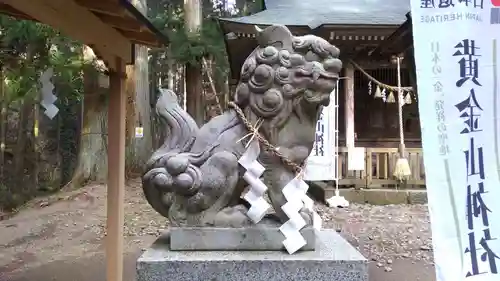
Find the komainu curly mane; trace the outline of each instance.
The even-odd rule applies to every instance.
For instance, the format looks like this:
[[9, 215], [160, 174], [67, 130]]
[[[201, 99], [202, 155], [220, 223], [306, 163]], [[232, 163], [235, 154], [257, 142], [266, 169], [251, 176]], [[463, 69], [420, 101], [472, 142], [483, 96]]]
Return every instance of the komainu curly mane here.
[[[315, 127], [323, 106], [329, 105], [330, 95], [337, 83], [342, 64], [338, 58], [339, 50], [322, 38], [313, 35], [295, 36], [284, 26], [272, 26], [257, 32], [258, 47], [251, 53], [242, 66], [240, 80], [231, 101], [243, 112], [243, 118], [231, 109], [214, 118], [199, 129], [192, 118], [176, 104], [173, 92], [165, 90], [157, 104], [157, 112], [166, 123], [170, 132], [163, 146], [153, 156], [147, 166], [143, 181], [143, 186], [147, 199], [156, 210], [171, 220], [173, 224], [241, 226], [247, 223], [246, 208], [239, 199], [245, 187], [238, 161], [245, 150], [242, 138], [249, 133], [241, 118], [253, 124], [262, 119], [259, 133], [289, 160], [300, 165], [310, 153], [315, 139]], [[273, 154], [263, 150], [259, 159], [265, 167], [264, 181], [269, 188], [268, 193], [277, 216], [282, 222], [287, 219], [280, 207], [286, 202], [281, 191], [285, 184], [295, 177], [294, 173]]]
[[[279, 26], [261, 31], [259, 39], [260, 46], [251, 53], [244, 63], [241, 70], [240, 81], [236, 89], [233, 99], [239, 106], [243, 108], [248, 119], [254, 122], [259, 118], [267, 119], [263, 125], [264, 133], [272, 143], [275, 139], [276, 135], [294, 111], [300, 118], [317, 117], [306, 114], [299, 105], [302, 99], [313, 105], [328, 105], [331, 90], [335, 85], [342, 64], [337, 58], [339, 54], [339, 50], [322, 38], [310, 35], [295, 37], [288, 31]], [[281, 40], [270, 43], [273, 37], [279, 37]]]

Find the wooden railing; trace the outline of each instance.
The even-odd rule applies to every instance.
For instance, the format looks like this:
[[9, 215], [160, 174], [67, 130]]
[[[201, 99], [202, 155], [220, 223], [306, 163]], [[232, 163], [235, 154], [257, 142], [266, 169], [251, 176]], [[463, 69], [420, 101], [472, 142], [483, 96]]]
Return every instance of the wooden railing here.
[[[366, 148], [365, 163], [365, 171], [348, 171], [347, 166], [347, 148], [339, 147], [338, 172], [340, 178], [339, 183], [340, 186], [354, 186], [358, 188], [366, 188], [387, 187], [391, 186], [402, 187], [403, 183], [399, 182], [393, 175], [396, 162], [399, 156], [397, 148]], [[425, 174], [422, 150], [421, 148], [406, 148], [407, 156], [412, 174], [410, 178], [403, 185], [415, 187], [425, 187]]]

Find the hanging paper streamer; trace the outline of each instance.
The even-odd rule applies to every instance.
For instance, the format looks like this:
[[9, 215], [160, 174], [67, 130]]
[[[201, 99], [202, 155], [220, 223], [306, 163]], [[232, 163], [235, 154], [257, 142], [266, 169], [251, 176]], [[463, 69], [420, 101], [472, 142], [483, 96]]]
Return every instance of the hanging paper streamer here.
[[393, 92], [391, 91], [388, 96], [386, 100], [387, 103], [395, 103], [395, 98]]
[[301, 229], [306, 226], [307, 223], [299, 212], [302, 208], [306, 209], [313, 214], [313, 226], [316, 230], [320, 230], [322, 222], [320, 217], [313, 209], [313, 200], [306, 195], [309, 186], [302, 180], [300, 174], [287, 184], [283, 189], [283, 194], [287, 201], [282, 207], [289, 220], [280, 227], [280, 230], [286, 238], [283, 242], [284, 246], [289, 253], [292, 254], [301, 248], [306, 245], [306, 241], [300, 232]]
[[405, 96], [405, 104], [411, 104], [412, 102], [411, 94], [410, 93], [406, 93], [408, 94]]
[[45, 109], [44, 113], [48, 118], [53, 119], [59, 111], [58, 107], [54, 104], [58, 98], [52, 93], [55, 88], [51, 80], [53, 76], [53, 68], [49, 68], [44, 72], [42, 73], [39, 79], [41, 86], [41, 98], [40, 103]]
[[376, 89], [374, 97], [377, 98], [383, 98], [383, 96], [379, 86], [377, 86]]
[[370, 80], [368, 84], [368, 94], [371, 95], [372, 93], [372, 81]]
[[[306, 209], [312, 216], [312, 223], [314, 228], [319, 231], [322, 226], [322, 220], [318, 213], [313, 210], [314, 201], [307, 196], [308, 184], [303, 181], [301, 174], [288, 183], [282, 190], [284, 196], [287, 201], [281, 208], [289, 219], [279, 229], [285, 237], [283, 245], [291, 255], [307, 244], [300, 231], [307, 223], [299, 212]], [[240, 165], [246, 169], [246, 171], [243, 177], [250, 186], [249, 191], [242, 197], [251, 205], [246, 215], [255, 223], [259, 223], [271, 207], [269, 203], [263, 198], [268, 188], [260, 179], [260, 177], [266, 169], [257, 160], [260, 154], [260, 148], [258, 140], [251, 139], [245, 152], [238, 161]]]
[[[319, 214], [315, 211], [314, 210], [314, 202], [309, 196], [305, 195], [304, 195], [302, 199], [304, 206], [305, 210], [309, 211], [312, 215], [313, 222], [312, 223], [313, 227], [316, 231], [320, 231], [322, 228], [322, 220]], [[303, 183], [306, 184], [303, 180], [299, 180]]]
[[260, 180], [260, 177], [266, 169], [257, 160], [260, 154], [260, 149], [258, 140], [254, 139], [250, 141], [247, 149], [238, 161], [240, 165], [246, 169], [246, 171], [242, 178], [251, 186], [243, 198], [251, 205], [246, 215], [255, 223], [261, 221], [271, 207], [268, 202], [264, 199], [264, 195], [267, 190], [267, 186]]

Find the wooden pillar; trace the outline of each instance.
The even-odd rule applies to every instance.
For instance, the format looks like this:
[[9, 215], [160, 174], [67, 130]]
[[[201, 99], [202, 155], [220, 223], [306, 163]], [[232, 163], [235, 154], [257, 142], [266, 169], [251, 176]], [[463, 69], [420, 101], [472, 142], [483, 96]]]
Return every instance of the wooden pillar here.
[[124, 83], [126, 70], [124, 61], [120, 58], [116, 58], [116, 69], [110, 71], [110, 91], [108, 105], [108, 163], [107, 208], [107, 226], [106, 247], [107, 281], [123, 281], [123, 239], [125, 176], [125, 140], [126, 128], [125, 124], [126, 114], [126, 96]]
[[345, 130], [346, 146], [347, 148], [354, 147], [355, 143], [355, 130], [354, 125], [355, 127], [354, 110], [354, 67], [350, 64], [345, 65], [345, 85], [344, 83], [345, 109], [344, 111], [345, 115]]

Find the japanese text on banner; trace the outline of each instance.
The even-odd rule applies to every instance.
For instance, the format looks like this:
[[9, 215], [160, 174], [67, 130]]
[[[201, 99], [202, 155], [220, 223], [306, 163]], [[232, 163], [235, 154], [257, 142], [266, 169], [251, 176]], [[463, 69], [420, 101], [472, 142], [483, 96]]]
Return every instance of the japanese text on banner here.
[[[483, 109], [480, 104], [479, 98], [484, 90], [479, 79], [480, 48], [474, 39], [464, 39], [455, 45], [453, 56], [458, 58], [458, 78], [456, 82], [457, 91], [467, 91], [468, 97], [455, 105], [459, 113], [459, 117], [463, 119], [464, 126], [460, 133], [468, 136], [469, 142], [469, 148], [464, 151], [464, 158], [467, 174], [466, 188], [467, 192], [466, 204], [467, 234], [465, 253], [466, 257], [465, 270], [466, 277], [475, 276], [486, 272], [498, 275], [497, 264], [498, 256], [487, 243], [495, 239], [490, 232], [488, 215], [491, 211], [483, 200], [483, 196], [487, 194], [487, 188], [484, 182], [485, 178], [483, 146], [476, 143], [476, 138], [485, 138], [487, 133], [481, 127], [481, 120]], [[480, 262], [484, 263], [483, 269], [480, 269]]]
[[500, 69], [498, 62], [500, 55], [497, 44], [500, 40], [500, 0], [411, 0], [411, 18], [418, 100], [426, 178], [426, 184], [431, 224], [436, 274], [437, 281], [500, 281], [498, 270], [500, 260], [500, 204], [495, 204], [500, 196]]

